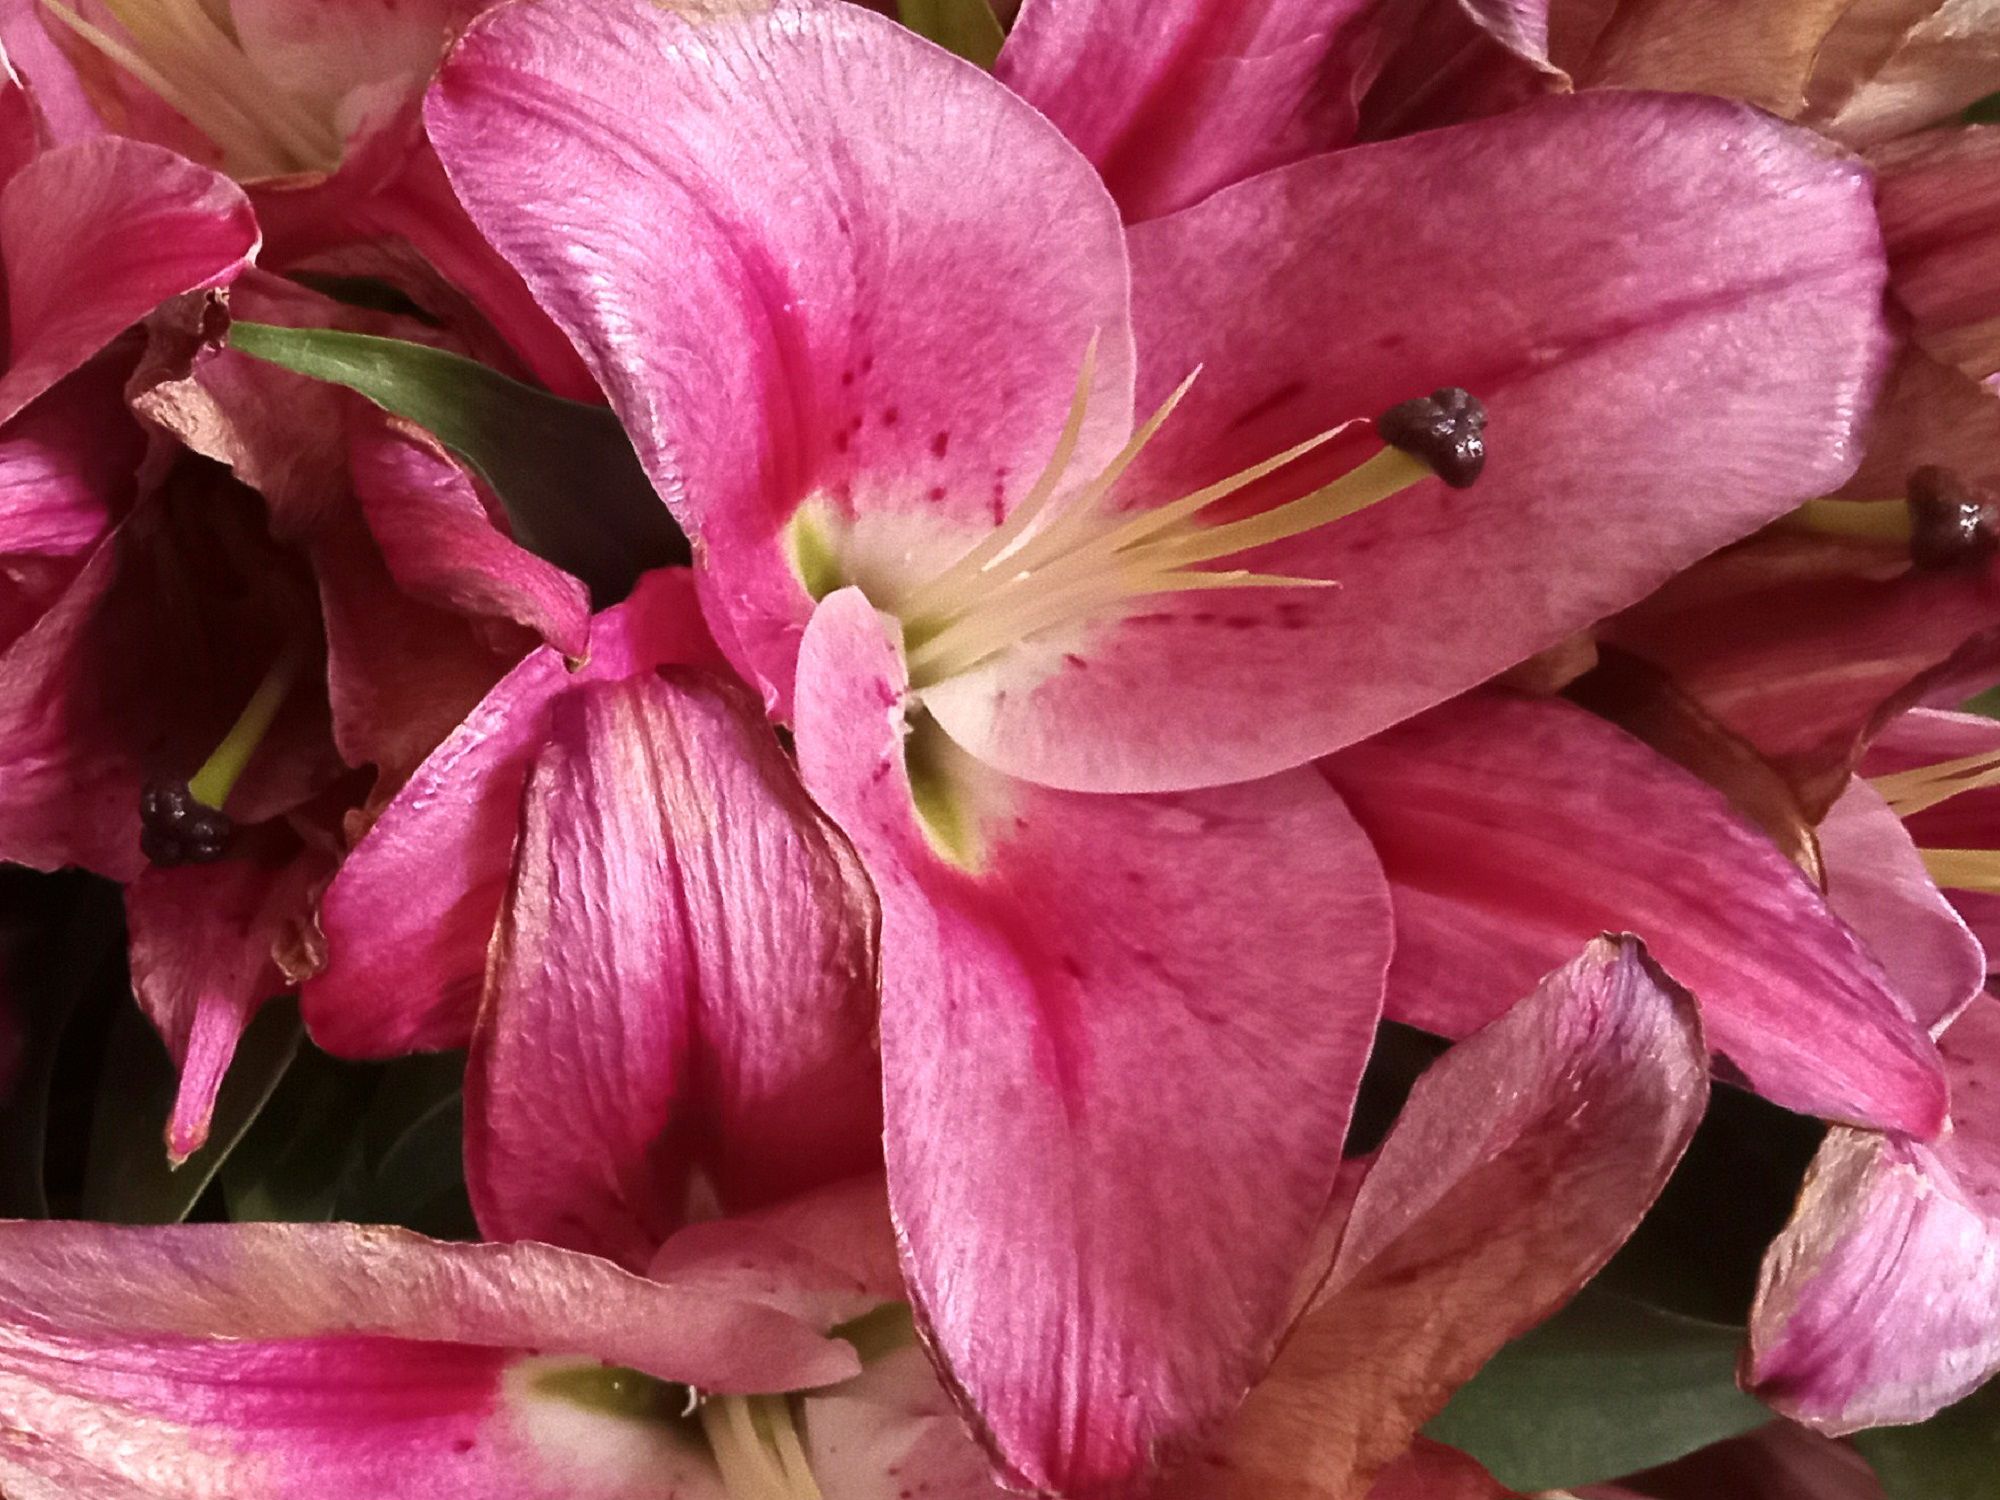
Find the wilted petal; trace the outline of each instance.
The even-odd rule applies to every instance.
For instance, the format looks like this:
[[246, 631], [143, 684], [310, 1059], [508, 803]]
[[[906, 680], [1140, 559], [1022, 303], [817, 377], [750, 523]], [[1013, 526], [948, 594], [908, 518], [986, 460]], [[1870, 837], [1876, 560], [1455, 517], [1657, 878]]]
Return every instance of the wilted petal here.
[[467, 1081], [467, 1174], [482, 1229], [494, 1238], [539, 1240], [595, 1252], [642, 1270], [685, 1212], [693, 1172], [730, 1208], [770, 1201], [865, 1170], [879, 1157], [881, 1082], [875, 1051], [874, 898], [851, 850], [808, 799], [753, 698], [707, 673], [683, 671], [581, 686], [558, 701], [525, 795], [511, 887], [496, 935]]
[[1398, 936], [1388, 1004], [1391, 1016], [1448, 1035], [1463, 1035], [1499, 1013], [1540, 974], [1596, 931], [1635, 931], [1700, 1002], [1708, 1042], [1752, 1087], [1790, 1109], [1932, 1134], [1944, 1118], [1944, 1083], [1935, 1050], [1881, 968], [1802, 872], [1714, 790], [1617, 729], [1563, 702], [1492, 695], [1465, 698], [1323, 762], [1376, 845], [1394, 890]]
[[0, 420], [5, 420], [171, 296], [226, 283], [245, 266], [258, 245], [257, 228], [247, 199], [231, 181], [158, 147], [118, 137], [104, 137], [52, 150], [19, 170], [0, 192], [0, 259], [4, 259], [10, 339], [6, 373], [0, 377]]
[[[456, 50], [426, 108], [431, 135], [471, 215], [586, 355], [658, 488], [703, 555], [702, 585], [732, 659], [781, 711], [788, 704], [798, 639], [813, 606], [787, 524], [799, 514], [840, 544], [841, 581], [893, 581], [917, 559], [938, 568], [992, 527], [1028, 490], [1060, 432], [1087, 348], [1096, 340], [1098, 394], [1075, 467], [1089, 473], [1127, 439], [1130, 411], [1129, 290], [1118, 214], [1088, 164], [1022, 100], [877, 15], [846, 4], [691, 20], [661, 6], [560, 1], [496, 10]], [[572, 196], [586, 182], [603, 210], [579, 223]]]
[[995, 74], [1051, 119], [1097, 168], [1129, 221], [1160, 217], [1254, 174], [1344, 144], [1353, 134], [1364, 59], [1376, 37], [1370, 0], [1277, 0], [1248, 6], [1234, 0], [1027, 0], [1000, 55]]
[[1935, 1031], [1959, 1012], [1984, 987], [1988, 960], [1978, 940], [1931, 880], [1908, 830], [1879, 794], [1858, 778], [1833, 806], [1817, 832], [1824, 861], [1827, 904], [1859, 936], [1882, 965], [1918, 1023]]
[[386, 1056], [412, 1050], [466, 1045], [476, 1013], [488, 945], [506, 887], [521, 798], [531, 762], [546, 739], [551, 702], [578, 683], [618, 680], [666, 662], [707, 663], [716, 659], [684, 569], [651, 574], [629, 600], [593, 620], [589, 662], [573, 674], [555, 650], [542, 647], [513, 669], [419, 767], [349, 855], [324, 897], [319, 918], [327, 940], [328, 967], [301, 992], [304, 1017], [316, 1042], [339, 1055]]
[[147, 869], [125, 891], [133, 986], [137, 999], [159, 1031], [182, 1078], [167, 1133], [167, 1148], [174, 1161], [185, 1159], [204, 1144], [217, 1092], [242, 1032], [264, 1001], [287, 987], [273, 955], [281, 941], [308, 921], [316, 864], [288, 833], [273, 829], [264, 838], [240, 834], [238, 844], [255, 844], [218, 863]]
[[[1888, 349], [1880, 308], [1884, 268], [1865, 170], [1808, 136], [1721, 101], [1602, 92], [1291, 165], [1131, 231], [1140, 409], [1149, 409], [1199, 365], [1203, 375], [1137, 464], [1127, 504], [1185, 494], [1349, 419], [1368, 419], [1439, 386], [1464, 386], [1489, 407], [1487, 470], [1467, 491], [1432, 480], [1316, 531], [1239, 555], [1230, 565], [1337, 582], [1339, 587], [1177, 593], [1146, 600], [1077, 641], [1021, 648], [925, 694], [954, 739], [1012, 775], [1093, 790], [1152, 790], [1242, 779], [1320, 756], [1466, 689], [1650, 592], [1689, 563], [1843, 481], [1859, 456], [1852, 429], [1874, 397]], [[1273, 501], [1340, 474], [1379, 446], [1365, 423], [1288, 469]]]
[[1556, 60], [1569, 71], [1580, 87], [1627, 87], [1682, 90], [1739, 98], [1791, 119], [1805, 112], [1808, 79], [1832, 28], [1853, 5], [1851, 0], [1580, 0], [1552, 5], [1565, 24], [1552, 27]]
[[2000, 1368], [2000, 999], [1976, 1000], [1940, 1039], [1952, 1088], [1952, 1131], [1932, 1144], [1836, 1129], [1820, 1149], [1791, 1223], [1767, 1256], [1753, 1318], [1746, 1376], [1755, 1393], [1789, 1416], [1836, 1435], [1876, 1424], [1918, 1422], [1975, 1389]]
[[1700, 1030], [1691, 1001], [1647, 959], [1635, 939], [1600, 939], [1501, 1019], [1449, 1052], [1421, 1078], [1361, 1187], [1332, 1274], [1263, 1383], [1253, 1391], [1215, 1455], [1189, 1467], [1180, 1495], [1272, 1500], [1353, 1500], [1462, 1384], [1505, 1343], [1559, 1308], [1617, 1249], [1658, 1194], [1700, 1120], [1707, 1094]]
[[806, 784], [855, 842], [883, 901], [883, 1058], [887, 1091], [889, 1184], [917, 1314], [1001, 1463], [1018, 1482], [1082, 1496], [1119, 1493], [1159, 1454], [1193, 1438], [1222, 1416], [1270, 1358], [1339, 1166], [1339, 1145], [1375, 1022], [1388, 946], [1388, 909], [1373, 854], [1336, 797], [1302, 773], [1198, 794], [1115, 798], [1052, 791], [987, 772], [922, 725], [905, 751], [903, 668], [879, 618], [858, 592], [846, 589], [819, 606], [801, 656], [798, 735]]
[[1497, 1482], [1471, 1457], [1444, 1446], [1420, 1438], [1407, 1453], [1388, 1465], [1367, 1490], [1367, 1500], [1517, 1500], [1513, 1493]]
[[1578, 1492], [1580, 1500], [1742, 1500], [1885, 1500], [1883, 1489], [1865, 1460], [1851, 1446], [1823, 1437], [1791, 1422], [1775, 1421], [1751, 1434], [1714, 1445], [1671, 1465], [1634, 1477], [1621, 1486], [1594, 1486]]
[[434, 605], [472, 615], [517, 622], [569, 657], [584, 657], [589, 628], [589, 594], [580, 581], [517, 545], [497, 527], [473, 479], [432, 438], [413, 427], [376, 414], [350, 424], [348, 453], [355, 493], [391, 573], [402, 589]]
[[2000, 126], [1974, 126], [1922, 134], [1874, 152], [1884, 236], [1891, 259], [1895, 297], [1913, 316], [1916, 336], [1931, 353], [1981, 380], [2000, 370], [2000, 299], [1989, 271], [2000, 245], [1995, 236], [1996, 209], [2000, 209]]
[[1991, 92], [1996, 70], [2000, 70], [2000, 19], [1989, 0], [1879, 0], [1849, 7], [1847, 18], [1854, 41], [1835, 33], [1816, 67], [1810, 121], [1836, 138], [1857, 146], [1880, 142], [1948, 119]]
[[0, 1474], [32, 1500], [200, 1500], [251, 1495], [293, 1500], [334, 1493], [412, 1500], [509, 1496], [511, 1500], [652, 1500], [664, 1486], [691, 1499], [720, 1495], [708, 1464], [674, 1428], [582, 1410], [551, 1388], [550, 1376], [602, 1362], [720, 1391], [784, 1389], [842, 1379], [857, 1367], [850, 1351], [769, 1308], [641, 1281], [599, 1260], [541, 1246], [444, 1245], [398, 1231], [335, 1225], [249, 1225], [140, 1230], [85, 1224], [0, 1225], [0, 1414], [10, 1438], [0, 1445]]

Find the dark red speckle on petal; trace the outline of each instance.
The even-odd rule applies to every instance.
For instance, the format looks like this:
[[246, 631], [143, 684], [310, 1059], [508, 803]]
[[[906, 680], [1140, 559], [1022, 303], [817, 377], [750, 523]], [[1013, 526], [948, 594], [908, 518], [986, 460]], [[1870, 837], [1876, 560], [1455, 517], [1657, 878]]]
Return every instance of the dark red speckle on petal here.
[[950, 432], [941, 429], [933, 434], [930, 443], [930, 450], [935, 457], [942, 459], [947, 455], [950, 443]]
[[934, 502], [941, 501], [947, 496], [947, 489], [941, 485], [931, 486], [928, 492], [928, 498]]
[[884, 426], [895, 427], [900, 421], [900, 409], [892, 406], [884, 409], [881, 414], [881, 421]]

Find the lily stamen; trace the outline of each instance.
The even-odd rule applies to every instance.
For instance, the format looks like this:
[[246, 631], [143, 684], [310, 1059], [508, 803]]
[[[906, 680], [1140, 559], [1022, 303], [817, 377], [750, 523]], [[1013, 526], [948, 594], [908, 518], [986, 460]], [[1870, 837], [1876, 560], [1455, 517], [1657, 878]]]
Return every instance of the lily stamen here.
[[881, 600], [882, 606], [902, 619], [912, 685], [919, 689], [971, 669], [1024, 639], [1087, 619], [1132, 598], [1207, 589], [1334, 587], [1334, 580], [1198, 567], [1331, 524], [1433, 476], [1461, 487], [1475, 480], [1483, 463], [1484, 411], [1469, 394], [1453, 389], [1398, 406], [1376, 423], [1386, 447], [1340, 478], [1270, 510], [1211, 525], [1200, 519], [1211, 507], [1328, 443], [1355, 425], [1345, 421], [1255, 464], [1160, 507], [1123, 515], [1108, 506], [1111, 494], [1192, 387], [1199, 369], [1173, 390], [1104, 467], [1082, 485], [1065, 488], [1063, 479], [1078, 447], [1095, 371], [1095, 340], [1086, 353], [1066, 420], [1046, 466], [1004, 522], [936, 575], [906, 593]]
[[[1900, 818], [1909, 818], [1966, 792], [2000, 786], [2000, 750], [1988, 750], [1871, 779], [1871, 784]], [[2000, 850], [1921, 848], [1917, 851], [1934, 883], [1941, 888], [2000, 895]]]
[[822, 1493], [813, 1477], [786, 1398], [725, 1396], [706, 1399], [698, 1414], [730, 1500], [822, 1500]]
[[225, 857], [234, 827], [223, 809], [232, 790], [271, 728], [304, 664], [305, 652], [295, 643], [287, 646], [267, 671], [229, 731], [189, 781], [154, 780], [144, 788], [141, 801], [141, 848], [151, 863], [161, 866], [213, 862]]
[[345, 146], [337, 126], [266, 77], [245, 54], [238, 40], [197, 0], [100, 0], [123, 36], [97, 26], [61, 0], [41, 0], [48, 12], [100, 54], [135, 78], [215, 143], [232, 173], [253, 178], [333, 168]]
[[1920, 849], [1919, 854], [1933, 882], [1941, 888], [2000, 896], [2000, 850]]

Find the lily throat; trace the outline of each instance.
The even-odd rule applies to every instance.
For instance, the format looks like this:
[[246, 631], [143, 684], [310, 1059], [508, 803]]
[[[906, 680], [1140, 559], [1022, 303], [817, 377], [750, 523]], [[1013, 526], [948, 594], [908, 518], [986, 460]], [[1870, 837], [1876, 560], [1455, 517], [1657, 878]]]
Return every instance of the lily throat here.
[[[1485, 461], [1486, 410], [1466, 391], [1449, 387], [1395, 406], [1373, 424], [1383, 447], [1335, 480], [1265, 509], [1219, 519], [1217, 506], [1350, 431], [1357, 421], [1343, 422], [1224, 478], [1150, 509], [1119, 509], [1114, 502], [1118, 486], [1191, 389], [1199, 370], [1175, 390], [1100, 470], [1081, 479], [1071, 472], [1083, 434], [1096, 363], [1095, 343], [1087, 351], [1063, 427], [1041, 473], [998, 525], [939, 570], [860, 580], [876, 608], [901, 623], [911, 685], [917, 692], [974, 669], [1023, 641], [1118, 614], [1125, 605], [1147, 597], [1207, 590], [1338, 587], [1339, 581], [1212, 565], [1332, 524], [1433, 477], [1461, 489], [1477, 480]], [[846, 581], [827, 520], [807, 509], [792, 522], [793, 564], [815, 598]]]

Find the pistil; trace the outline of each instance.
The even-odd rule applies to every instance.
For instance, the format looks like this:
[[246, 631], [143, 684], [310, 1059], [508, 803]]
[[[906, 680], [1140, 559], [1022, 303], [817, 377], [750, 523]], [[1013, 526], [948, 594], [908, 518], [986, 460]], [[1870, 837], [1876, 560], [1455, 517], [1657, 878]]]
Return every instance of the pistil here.
[[226, 856], [235, 826], [223, 809], [231, 791], [270, 729], [304, 663], [304, 651], [295, 644], [286, 647], [262, 679], [231, 729], [188, 783], [156, 778], [141, 793], [141, 850], [152, 864], [165, 867], [218, 861]]
[[1335, 587], [1337, 581], [1200, 566], [1329, 525], [1434, 476], [1458, 488], [1473, 484], [1483, 467], [1486, 414], [1476, 399], [1453, 387], [1396, 406], [1375, 424], [1384, 448], [1348, 473], [1290, 502], [1217, 524], [1202, 519], [1213, 506], [1323, 446], [1355, 425], [1348, 421], [1165, 505], [1134, 513], [1118, 513], [1108, 503], [1116, 487], [1186, 395], [1199, 371], [1174, 390], [1103, 469], [1080, 485], [1064, 483], [1082, 431], [1096, 365], [1095, 342], [1087, 352], [1067, 417], [1046, 467], [1003, 523], [941, 572], [909, 591], [876, 601], [903, 621], [911, 683], [920, 690], [975, 667], [1022, 640], [1103, 614], [1129, 599], [1182, 592], [1250, 588]]

